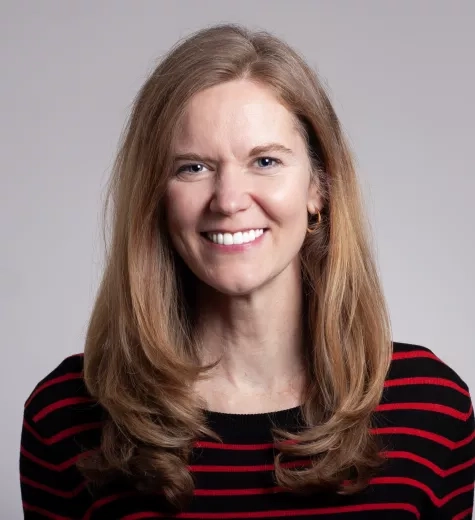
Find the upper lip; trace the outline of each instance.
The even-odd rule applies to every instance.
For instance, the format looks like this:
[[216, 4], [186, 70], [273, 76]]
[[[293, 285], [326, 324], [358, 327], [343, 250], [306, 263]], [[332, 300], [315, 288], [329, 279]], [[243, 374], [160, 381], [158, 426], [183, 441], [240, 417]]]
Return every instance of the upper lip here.
[[245, 227], [233, 230], [227, 229], [214, 229], [203, 231], [203, 233], [228, 233], [233, 234], [239, 232], [244, 232], [252, 230], [261, 229], [266, 230], [266, 228], [264, 227], [260, 227], [256, 226], [258, 227]]

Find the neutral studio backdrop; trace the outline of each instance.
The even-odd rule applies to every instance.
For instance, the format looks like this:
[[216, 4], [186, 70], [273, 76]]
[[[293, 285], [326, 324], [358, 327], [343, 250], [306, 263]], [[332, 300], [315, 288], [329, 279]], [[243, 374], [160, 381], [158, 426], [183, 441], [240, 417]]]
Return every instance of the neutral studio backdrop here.
[[23, 403], [34, 386], [67, 355], [81, 351], [87, 324], [102, 267], [101, 212], [105, 186], [118, 140], [134, 96], [156, 61], [179, 37], [214, 22], [238, 22], [271, 30], [299, 49], [327, 82], [329, 91], [355, 152], [375, 238], [378, 260], [391, 313], [394, 339], [429, 346], [475, 389], [475, 100], [475, 2], [468, 0], [401, 0], [397, 1], [345, 0], [134, 1], [130, 0], [36, 1], [0, 1], [0, 245], [0, 320], [2, 360], [0, 378], [2, 417], [0, 452], [0, 519], [13, 520], [22, 518], [17, 467]]

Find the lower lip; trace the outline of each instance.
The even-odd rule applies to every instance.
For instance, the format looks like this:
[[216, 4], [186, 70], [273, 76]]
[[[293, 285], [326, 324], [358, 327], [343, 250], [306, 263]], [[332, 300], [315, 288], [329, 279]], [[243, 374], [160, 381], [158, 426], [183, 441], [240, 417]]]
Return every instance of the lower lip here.
[[200, 236], [206, 244], [215, 250], [225, 253], [233, 253], [246, 251], [261, 243], [267, 232], [267, 230], [264, 230], [264, 233], [254, 240], [253, 241], [241, 244], [224, 245], [215, 243], [202, 235]]

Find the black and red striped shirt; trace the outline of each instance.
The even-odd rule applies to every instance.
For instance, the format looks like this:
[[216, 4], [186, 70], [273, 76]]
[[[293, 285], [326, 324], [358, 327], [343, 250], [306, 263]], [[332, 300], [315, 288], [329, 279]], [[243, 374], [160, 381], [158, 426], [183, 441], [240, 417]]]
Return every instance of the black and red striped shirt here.
[[[459, 520], [471, 518], [475, 476], [475, 424], [469, 390], [457, 374], [426, 348], [395, 342], [393, 359], [386, 383], [383, 398], [376, 412], [373, 433], [380, 438], [387, 459], [379, 474], [372, 479], [368, 488], [356, 495], [344, 496], [322, 491], [304, 497], [277, 488], [273, 476], [273, 463], [276, 450], [272, 442], [271, 424], [290, 429], [298, 427], [300, 408], [262, 414], [241, 415], [206, 412], [209, 425], [223, 438], [223, 444], [202, 439], [195, 442], [190, 465], [196, 484], [192, 504], [177, 517], [193, 519], [279, 519], [283, 518], [349, 520], [407, 520], [422, 519]], [[85, 387], [82, 376], [83, 358], [78, 355], [67, 358], [39, 384], [26, 402], [21, 445], [20, 466], [23, 506], [26, 519], [139, 520], [165, 517], [161, 494], [144, 495], [122, 483], [90, 491], [75, 465], [79, 453], [99, 447], [103, 410], [92, 400]]]

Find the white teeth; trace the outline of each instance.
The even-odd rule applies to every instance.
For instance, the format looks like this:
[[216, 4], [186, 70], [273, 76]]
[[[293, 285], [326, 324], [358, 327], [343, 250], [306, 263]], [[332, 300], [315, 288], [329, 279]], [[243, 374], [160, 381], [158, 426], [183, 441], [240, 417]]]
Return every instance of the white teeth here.
[[207, 238], [213, 242], [217, 244], [224, 245], [234, 245], [246, 243], [251, 242], [262, 235], [264, 231], [263, 229], [255, 229], [242, 232], [237, 232], [233, 234], [229, 233], [207, 233]]

